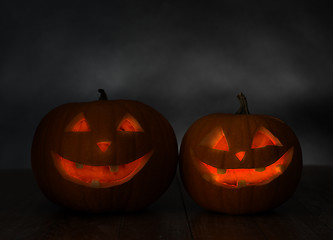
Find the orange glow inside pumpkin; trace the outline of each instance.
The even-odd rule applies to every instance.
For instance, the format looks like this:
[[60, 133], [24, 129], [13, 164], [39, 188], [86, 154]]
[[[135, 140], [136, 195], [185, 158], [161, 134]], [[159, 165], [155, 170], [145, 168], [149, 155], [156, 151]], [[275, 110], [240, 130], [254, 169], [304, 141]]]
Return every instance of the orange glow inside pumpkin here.
[[237, 158], [241, 161], [242, 161], [245, 155], [245, 151], [240, 151], [242, 152], [239, 152], [235, 154]]
[[111, 141], [104, 141], [100, 142], [97, 142], [98, 147], [100, 148], [102, 152], [105, 152], [111, 144]]
[[222, 133], [219, 139], [212, 148], [214, 149], [226, 151], [229, 151], [229, 149], [227, 141], [225, 136], [223, 132]]
[[207, 146], [213, 149], [224, 151], [229, 151], [229, 148], [227, 140], [223, 131], [221, 128], [215, 128], [208, 134], [204, 137], [200, 144], [200, 145]]
[[87, 121], [85, 118], [80, 119], [73, 127], [72, 130], [74, 132], [87, 132], [91, 131]]
[[261, 127], [256, 133], [254, 136], [251, 148], [253, 149], [256, 148], [260, 148], [271, 145], [274, 146], [282, 146], [281, 142], [268, 130], [265, 128]]
[[203, 174], [204, 179], [213, 183], [217, 185], [223, 186], [229, 188], [237, 188], [246, 186], [261, 185], [266, 184], [270, 182], [282, 174], [291, 162], [293, 155], [293, 146], [280, 158], [272, 164], [263, 168], [231, 169], [219, 169], [209, 165], [201, 161], [197, 161], [199, 164], [199, 168]]
[[128, 115], [123, 118], [119, 125], [117, 129], [119, 131], [136, 132], [143, 132], [143, 130], [142, 128], [136, 119], [132, 116], [128, 114]]
[[126, 164], [116, 165], [95, 166], [84, 164], [79, 164], [63, 157], [56, 153], [52, 152], [52, 156], [54, 160], [56, 166], [61, 175], [67, 179], [73, 182], [83, 185], [91, 187], [100, 188], [110, 187], [122, 184], [128, 181], [136, 175], [144, 166], [152, 155], [153, 151], [148, 152], [148, 153], [132, 162]]
[[74, 117], [68, 125], [65, 130], [67, 132], [90, 132], [91, 130], [87, 120], [86, 119], [83, 113], [80, 113]]

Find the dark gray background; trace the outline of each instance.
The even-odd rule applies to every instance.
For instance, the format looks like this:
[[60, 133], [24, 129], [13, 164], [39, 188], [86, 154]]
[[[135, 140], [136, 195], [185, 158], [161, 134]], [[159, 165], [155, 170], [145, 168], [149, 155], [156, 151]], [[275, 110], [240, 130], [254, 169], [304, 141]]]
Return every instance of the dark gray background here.
[[0, 77], [1, 85], [1, 127], [0, 168], [30, 168], [30, 148], [34, 131], [42, 117], [54, 107], [68, 102], [97, 100], [97, 88], [104, 88], [111, 99], [135, 99], [152, 106], [168, 118], [175, 130], [180, 144], [183, 134], [193, 121], [207, 114], [215, 112], [235, 112], [238, 107], [237, 95], [241, 90], [247, 97], [251, 113], [273, 115], [282, 119], [296, 132], [302, 145], [305, 164], [333, 164], [330, 154], [332, 143], [331, 113], [332, 109], [333, 46], [332, 17], [330, 9], [319, 1], [308, 3], [292, 1], [217, 1], [213, 3], [202, 2], [198, 4], [182, 1], [122, 1], [103, 2], [97, 1], [43, 1], [34, 3], [23, 1], [1, 1]]

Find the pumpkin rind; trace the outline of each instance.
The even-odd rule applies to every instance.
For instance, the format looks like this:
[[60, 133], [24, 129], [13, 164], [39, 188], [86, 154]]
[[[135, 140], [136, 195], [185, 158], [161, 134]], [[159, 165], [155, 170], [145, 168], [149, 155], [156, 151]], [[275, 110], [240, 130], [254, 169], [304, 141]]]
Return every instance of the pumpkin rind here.
[[[113, 211], [134, 211], [144, 208], [156, 200], [167, 188], [173, 179], [177, 164], [177, 141], [173, 130], [170, 124], [162, 115], [152, 108], [140, 102], [129, 100], [101, 100], [92, 102], [80, 103], [70, 103], [57, 107], [45, 116], [37, 128], [33, 141], [31, 153], [31, 162], [34, 175], [40, 188], [47, 198], [56, 203], [77, 210], [94, 212]], [[69, 180], [62, 176], [56, 167], [52, 156], [53, 152], [80, 165], [95, 166], [111, 166], [128, 164], [150, 152], [150, 157], [141, 170], [136, 173], [131, 179], [123, 183], [109, 187], [89, 187]], [[128, 114], [132, 115], [140, 124], [145, 132], [120, 132], [117, 128], [122, 119]], [[84, 114], [92, 131], [74, 132], [66, 131], [72, 119], [80, 113]], [[99, 145], [103, 143], [103, 152]]]

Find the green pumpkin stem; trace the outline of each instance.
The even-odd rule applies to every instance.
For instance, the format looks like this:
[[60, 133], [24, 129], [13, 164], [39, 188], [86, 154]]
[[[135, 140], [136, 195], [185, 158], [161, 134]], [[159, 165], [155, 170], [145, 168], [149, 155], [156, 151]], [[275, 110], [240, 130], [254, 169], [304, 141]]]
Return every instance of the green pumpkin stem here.
[[104, 90], [105, 89], [98, 89], [98, 91], [100, 94], [99, 100], [107, 100], [107, 96]]
[[237, 97], [239, 99], [240, 103], [240, 107], [236, 113], [237, 114], [250, 114], [249, 109], [248, 111], [248, 106], [247, 101], [245, 96], [242, 92], [238, 94]]

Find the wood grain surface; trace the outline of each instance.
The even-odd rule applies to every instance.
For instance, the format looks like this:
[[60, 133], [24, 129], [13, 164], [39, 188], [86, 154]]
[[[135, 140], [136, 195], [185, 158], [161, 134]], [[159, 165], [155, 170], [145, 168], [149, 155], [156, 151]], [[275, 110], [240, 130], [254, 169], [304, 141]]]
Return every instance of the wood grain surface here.
[[298, 240], [333, 239], [333, 181], [330, 175], [333, 170], [333, 166], [305, 166], [303, 171], [302, 180], [296, 192], [291, 199], [278, 208], [262, 214], [242, 216], [225, 215], [204, 210], [191, 199], [184, 190], [178, 175], [166, 193], [156, 202], [149, 207], [139, 212], [122, 214], [109, 213], [96, 215], [76, 212], [58, 206], [47, 200], [39, 190], [33, 177], [31, 170], [0, 170], [0, 177], [2, 188], [0, 202], [0, 240], [15, 239], [33, 240], [38, 239], [52, 239], [81, 239], [171, 239], [181, 240], [192, 239], [226, 239], [230, 240], [237, 239], [286, 239]]

